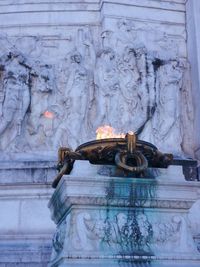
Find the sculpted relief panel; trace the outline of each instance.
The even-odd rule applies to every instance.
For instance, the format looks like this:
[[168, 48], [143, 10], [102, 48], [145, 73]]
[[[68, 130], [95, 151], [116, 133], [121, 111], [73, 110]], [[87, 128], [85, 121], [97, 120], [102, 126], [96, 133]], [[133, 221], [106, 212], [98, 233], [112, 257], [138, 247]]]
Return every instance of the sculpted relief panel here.
[[[8, 152], [43, 151], [56, 151], [59, 146], [69, 146], [75, 148], [81, 143], [95, 138], [95, 130], [101, 125], [108, 124], [115, 128], [118, 132], [137, 131], [140, 137], [155, 144], [163, 151], [169, 151], [178, 154], [191, 152], [188, 147], [192, 147], [189, 125], [192, 126], [193, 114], [190, 107], [190, 113], [186, 111], [190, 104], [190, 86], [186, 75], [188, 68], [186, 60], [182, 57], [177, 45], [170, 36], [152, 29], [142, 28], [137, 28], [135, 24], [125, 20], [117, 20], [113, 30], [104, 30], [99, 34], [97, 29], [86, 27], [69, 31], [69, 36], [59, 41], [53, 37], [48, 40], [43, 37], [28, 37], [12, 38], [1, 36], [0, 41], [4, 46], [0, 52], [0, 150]], [[145, 35], [151, 30], [151, 41], [145, 40]], [[155, 43], [155, 50], [151, 49]], [[165, 49], [170, 49], [169, 53]]]
[[75, 213], [72, 217], [73, 225], [69, 228], [64, 222], [59, 225], [53, 240], [54, 253], [54, 257], [59, 254], [63, 247], [65, 248], [65, 252], [72, 251], [76, 254], [80, 253], [95, 252], [100, 251], [109, 255], [161, 255], [169, 255], [170, 253], [179, 254], [191, 254], [198, 255], [198, 250], [193, 238], [190, 223], [187, 215], [166, 214], [158, 218], [156, 217], [154, 213], [136, 210], [110, 211], [90, 211], [84, 211]]

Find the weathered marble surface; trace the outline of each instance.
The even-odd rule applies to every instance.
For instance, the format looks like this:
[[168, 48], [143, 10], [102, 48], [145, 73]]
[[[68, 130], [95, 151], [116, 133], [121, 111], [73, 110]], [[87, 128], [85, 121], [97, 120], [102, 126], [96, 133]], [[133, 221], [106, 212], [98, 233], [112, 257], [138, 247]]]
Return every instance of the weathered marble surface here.
[[[17, 2], [4, 4], [0, 18], [3, 31], [0, 37], [0, 123], [0, 150], [5, 152], [56, 151], [59, 146], [70, 146], [74, 148], [81, 143], [95, 138], [95, 129], [102, 124], [110, 124], [118, 131], [139, 130], [141, 137], [152, 142], [164, 151], [169, 151], [178, 154], [193, 154], [193, 109], [186, 49], [185, 14], [184, 1], [159, 3], [153, 0], [145, 1], [128, 1], [121, 3], [105, 2], [91, 1], [87, 4], [69, 3], [56, 5], [59, 10], [68, 14], [64, 31], [61, 14], [60, 21], [55, 20], [53, 12], [48, 34], [42, 30], [47, 17], [39, 15], [47, 11], [48, 6], [44, 3], [36, 3], [35, 16], [38, 20], [37, 26], [32, 19], [27, 23], [27, 11], [31, 4], [23, 3], [20, 10], [24, 15], [19, 33], [15, 18], [18, 16], [16, 12]], [[12, 13], [14, 17], [7, 26], [5, 22]], [[78, 25], [75, 19], [76, 15], [81, 17]], [[55, 10], [55, 3], [51, 2], [51, 10]], [[6, 8], [10, 11], [9, 16], [4, 13]], [[30, 34], [25, 30], [31, 27]], [[157, 11], [161, 8], [163, 16]], [[69, 11], [73, 9], [73, 18]], [[16, 35], [12, 33], [15, 26]], [[39, 26], [41, 35], [37, 30]], [[52, 26], [53, 21], [56, 26]]]
[[188, 182], [178, 178], [176, 172], [168, 179], [162, 175], [155, 180], [149, 179], [136, 179], [104, 176], [100, 175], [94, 175], [95, 170], [92, 168], [87, 176], [76, 173], [69, 175], [63, 177], [52, 197], [49, 203], [49, 207], [51, 211], [52, 218], [57, 225], [57, 229], [53, 238], [53, 247], [51, 261], [49, 266], [71, 266], [72, 262], [74, 266], [109, 266], [137, 266], [139, 260], [141, 260], [141, 264], [153, 266], [199, 266], [200, 260], [200, 253], [198, 249], [198, 238], [200, 226], [199, 219], [199, 186], [198, 182]]
[[[0, 208], [1, 212], [0, 229], [0, 266], [35, 266], [39, 267], [46, 266], [49, 261], [52, 244], [51, 243], [52, 234], [55, 230], [55, 226], [50, 219], [50, 215], [47, 206], [48, 201], [52, 193], [51, 185], [34, 183], [28, 183], [16, 181], [11, 184], [7, 181], [8, 185], [5, 185], [6, 182], [4, 178], [4, 184], [0, 183]], [[6, 178], [9, 180], [10, 177]]]
[[55, 167], [55, 162], [20, 161], [8, 160], [9, 161], [0, 162], [0, 208], [1, 212], [0, 221], [0, 267], [11, 266], [33, 266], [42, 267], [46, 266], [50, 259], [52, 244], [51, 240], [53, 232], [55, 231], [55, 226], [50, 219], [50, 215], [47, 204], [53, 192], [51, 185], [51, 181], [56, 172]]
[[200, 154], [200, 146], [199, 131], [200, 127], [199, 120], [200, 112], [200, 108], [198, 104], [198, 100], [200, 95], [200, 48], [199, 43], [200, 35], [199, 22], [200, 2], [198, 1], [192, 0], [186, 2], [186, 24], [188, 36], [187, 41], [188, 55], [188, 59], [191, 65], [191, 78], [193, 98], [193, 102], [195, 107], [194, 116], [194, 125], [195, 129], [194, 136], [194, 148], [196, 156], [197, 157], [199, 158]]

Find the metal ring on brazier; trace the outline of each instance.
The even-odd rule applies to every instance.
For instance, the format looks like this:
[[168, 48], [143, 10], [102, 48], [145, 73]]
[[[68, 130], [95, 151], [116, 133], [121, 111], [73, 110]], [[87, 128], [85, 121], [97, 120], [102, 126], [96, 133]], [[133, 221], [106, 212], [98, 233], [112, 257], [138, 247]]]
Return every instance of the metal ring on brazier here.
[[[115, 158], [115, 162], [117, 166], [128, 171], [133, 172], [139, 173], [144, 171], [146, 170], [148, 166], [148, 162], [145, 156], [139, 151], [134, 151], [133, 153], [129, 154], [126, 153], [128, 152], [120, 152], [116, 153]], [[131, 166], [127, 164], [128, 160], [135, 160], [137, 165], [138, 166]]]

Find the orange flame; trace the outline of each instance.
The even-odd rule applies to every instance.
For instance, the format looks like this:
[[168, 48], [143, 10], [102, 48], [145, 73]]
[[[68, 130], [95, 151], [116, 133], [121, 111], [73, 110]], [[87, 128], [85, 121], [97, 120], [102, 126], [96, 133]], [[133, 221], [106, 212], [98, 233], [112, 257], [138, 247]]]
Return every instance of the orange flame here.
[[97, 140], [101, 139], [114, 138], [125, 138], [125, 134], [123, 133], [115, 133], [115, 129], [108, 125], [106, 125], [98, 127], [97, 131], [96, 129], [96, 135], [97, 133], [96, 138]]
[[53, 119], [54, 115], [53, 112], [51, 112], [47, 110], [48, 111], [46, 111], [43, 113], [44, 117], [49, 119]]

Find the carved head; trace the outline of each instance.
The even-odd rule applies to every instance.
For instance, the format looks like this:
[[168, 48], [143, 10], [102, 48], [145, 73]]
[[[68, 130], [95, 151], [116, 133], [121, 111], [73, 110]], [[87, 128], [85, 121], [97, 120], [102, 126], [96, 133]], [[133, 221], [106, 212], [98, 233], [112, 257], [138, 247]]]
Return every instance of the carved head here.
[[13, 71], [8, 69], [5, 76], [4, 81], [4, 85], [8, 86], [8, 84], [12, 86], [13, 88], [13, 89], [18, 85], [20, 86], [24, 84], [27, 85], [28, 85], [29, 77], [27, 74], [28, 73], [24, 70], [18, 69], [20, 70], [15, 72]]
[[118, 28], [125, 31], [130, 32], [133, 28], [134, 30], [134, 25], [132, 21], [125, 19], [119, 19], [117, 23]]
[[80, 62], [81, 64], [82, 58], [81, 54], [77, 51], [71, 55], [71, 61], [79, 64]]
[[108, 47], [109, 48], [106, 48], [99, 52], [101, 53], [98, 53], [98, 57], [100, 57], [106, 59], [110, 61], [114, 59], [115, 57], [115, 53], [112, 48]]
[[120, 90], [120, 86], [119, 83], [117, 83], [113, 84], [111, 87], [110, 85], [110, 90], [116, 92], [114, 91], [119, 91]]
[[112, 31], [108, 30], [104, 31], [101, 33], [101, 38], [110, 38], [113, 33]]
[[135, 56], [136, 54], [134, 49], [128, 46], [124, 49], [123, 60], [126, 62], [130, 62], [133, 58], [135, 61]]

